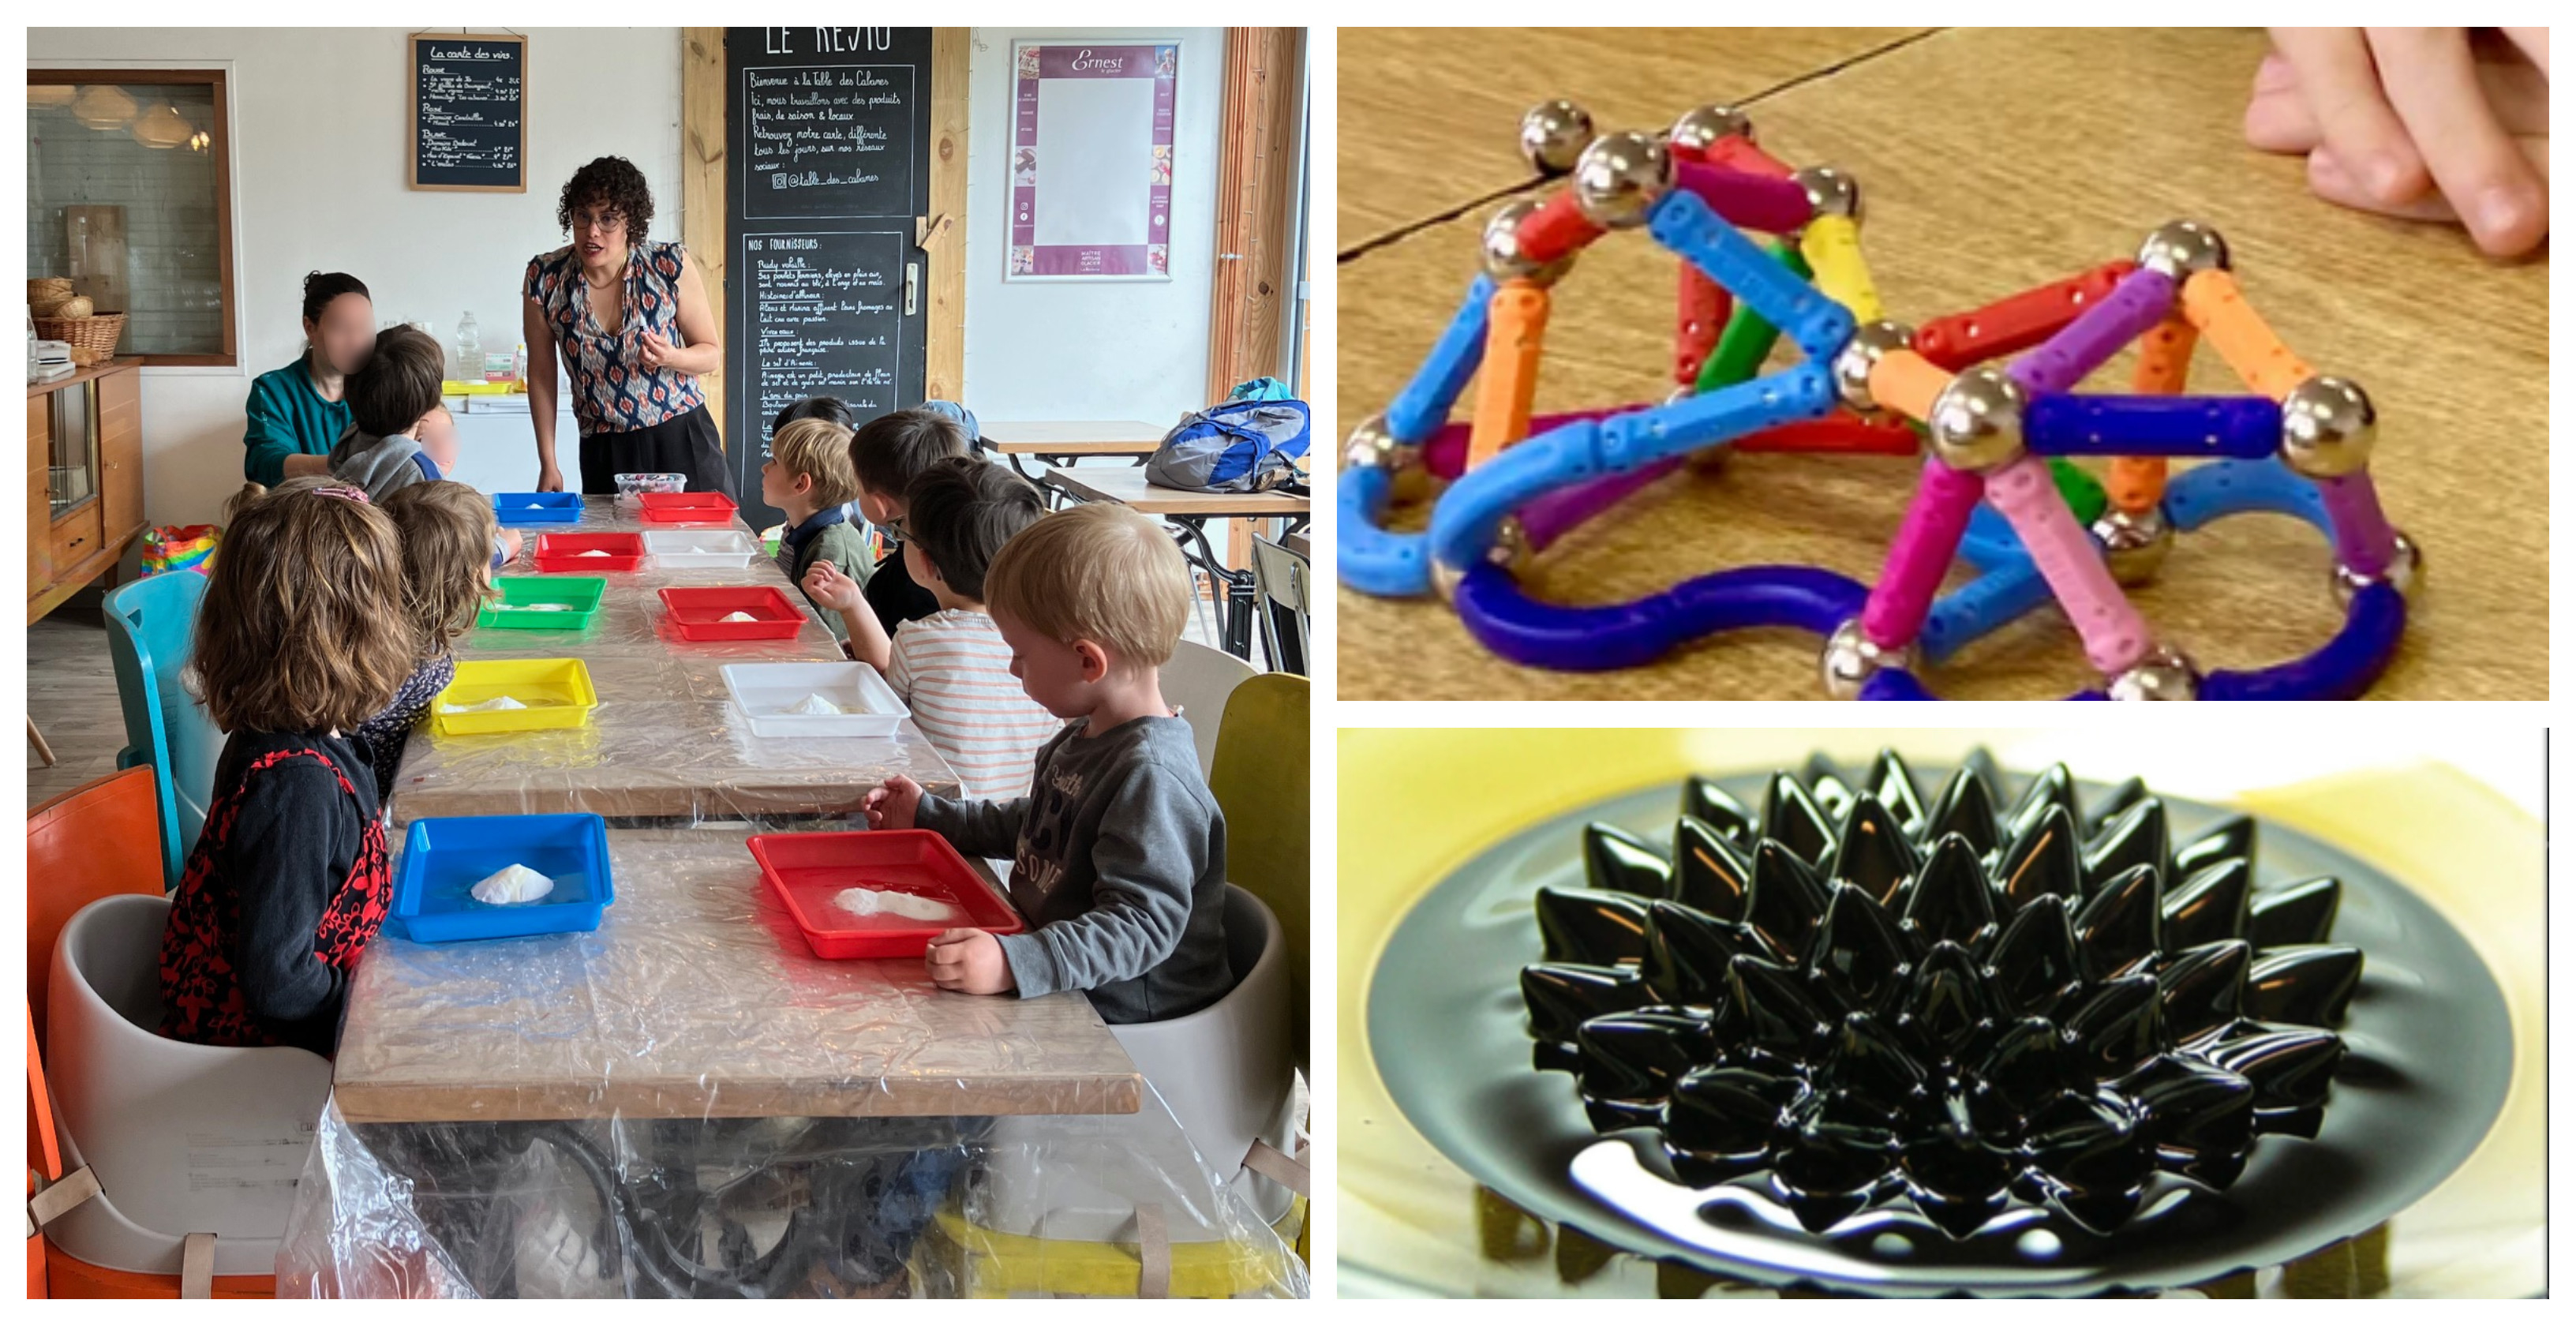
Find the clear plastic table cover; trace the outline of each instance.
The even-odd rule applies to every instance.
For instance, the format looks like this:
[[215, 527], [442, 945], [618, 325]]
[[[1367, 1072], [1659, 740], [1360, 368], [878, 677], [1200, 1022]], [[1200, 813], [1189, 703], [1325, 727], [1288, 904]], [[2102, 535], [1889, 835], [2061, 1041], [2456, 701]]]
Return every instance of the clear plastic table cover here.
[[[600, 703], [579, 728], [463, 736], [439, 736], [427, 722], [414, 732], [390, 800], [396, 826], [424, 817], [577, 812], [663, 823], [803, 818], [852, 814], [866, 791], [895, 773], [910, 777], [934, 793], [954, 793], [955, 774], [908, 719], [893, 737], [766, 739], [753, 736], [729, 699], [720, 669], [738, 663], [839, 661], [840, 647], [770, 557], [758, 557], [742, 569], [644, 570], [603, 576], [607, 590], [595, 622], [580, 632], [477, 628], [458, 647], [461, 660], [577, 657], [585, 661]], [[788, 640], [697, 642], [679, 639], [665, 630], [661, 587], [778, 586], [808, 617], [798, 635]], [[550, 528], [587, 533], [655, 529], [603, 497], [590, 497], [579, 524]], [[502, 575], [527, 574], [538, 527], [530, 527], [528, 546]]]
[[918, 963], [818, 960], [765, 886], [737, 831], [620, 829], [609, 836], [618, 896], [596, 932], [432, 946], [382, 935], [354, 975], [333, 1089], [276, 1267], [280, 1297], [862, 1297], [988, 1294], [1033, 1286], [1134, 1294], [1160, 1266], [1171, 1293], [1301, 1296], [1307, 1279], [1285, 1240], [1299, 1211], [1281, 1191], [1203, 1158], [1082, 997], [971, 997], [936, 990]]

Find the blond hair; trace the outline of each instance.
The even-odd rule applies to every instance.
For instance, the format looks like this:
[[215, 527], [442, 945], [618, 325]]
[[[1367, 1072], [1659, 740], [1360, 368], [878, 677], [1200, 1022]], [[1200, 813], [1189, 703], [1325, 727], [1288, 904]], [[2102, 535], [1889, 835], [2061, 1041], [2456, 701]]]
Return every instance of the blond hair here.
[[496, 594], [487, 576], [499, 528], [491, 500], [466, 484], [443, 480], [411, 484], [387, 496], [382, 508], [398, 529], [404, 570], [403, 606], [419, 640], [419, 656], [432, 659], [448, 651], [454, 641], [471, 629], [484, 603]]
[[354, 488], [325, 481], [295, 480], [258, 495], [245, 492], [236, 498], [195, 624], [191, 684], [218, 728], [229, 733], [350, 732], [388, 705], [416, 666], [415, 635], [401, 612], [404, 567], [393, 522]]
[[817, 510], [828, 510], [855, 500], [859, 494], [858, 482], [852, 465], [850, 448], [851, 430], [827, 419], [805, 418], [792, 421], [773, 435], [770, 444], [771, 457], [789, 474], [809, 478], [813, 486], [809, 495]]
[[1011, 538], [992, 560], [984, 579], [985, 603], [993, 614], [1010, 618], [1062, 643], [1089, 640], [1105, 648], [1115, 659], [1159, 668], [1171, 658], [1189, 616], [1192, 590], [1188, 568], [1174, 539], [1156, 522], [1124, 505], [1092, 502], [1046, 516]]

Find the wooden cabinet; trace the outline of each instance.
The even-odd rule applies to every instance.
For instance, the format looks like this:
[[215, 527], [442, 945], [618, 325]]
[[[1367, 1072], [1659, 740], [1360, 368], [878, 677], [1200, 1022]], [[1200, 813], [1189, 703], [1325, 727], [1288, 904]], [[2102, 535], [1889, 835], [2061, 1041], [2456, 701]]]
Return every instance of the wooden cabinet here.
[[140, 359], [127, 358], [89, 367], [63, 379], [28, 387], [28, 618], [31, 623], [115, 566], [144, 527], [139, 375]]

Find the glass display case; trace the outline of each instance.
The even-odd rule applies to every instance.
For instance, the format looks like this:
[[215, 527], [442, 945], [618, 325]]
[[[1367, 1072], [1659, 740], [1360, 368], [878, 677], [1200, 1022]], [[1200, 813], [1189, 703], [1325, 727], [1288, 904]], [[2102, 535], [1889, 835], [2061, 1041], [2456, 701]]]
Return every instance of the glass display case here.
[[48, 492], [50, 515], [57, 519], [98, 496], [98, 455], [95, 443], [95, 382], [86, 382], [52, 393], [48, 445]]

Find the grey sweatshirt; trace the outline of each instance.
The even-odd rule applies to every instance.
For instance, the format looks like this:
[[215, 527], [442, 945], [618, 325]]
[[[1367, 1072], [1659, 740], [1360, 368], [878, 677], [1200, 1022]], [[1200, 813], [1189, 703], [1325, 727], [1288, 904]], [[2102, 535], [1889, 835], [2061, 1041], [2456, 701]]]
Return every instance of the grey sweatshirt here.
[[370, 501], [378, 503], [400, 488], [437, 477], [421, 467], [421, 445], [409, 436], [378, 437], [362, 432], [353, 424], [327, 456], [332, 477], [364, 488]]
[[923, 796], [915, 823], [941, 833], [966, 856], [1011, 857], [1010, 897], [1032, 929], [999, 940], [1019, 993], [1027, 998], [1068, 989], [1086, 990], [1104, 1022], [1122, 1024], [1164, 1020], [1192, 1013], [1221, 997], [1233, 984], [1221, 922], [1225, 859], [1223, 818], [1199, 770], [1190, 728], [1182, 718], [1146, 716], [1088, 737], [1085, 722], [1072, 723], [1038, 752], [1030, 796], [1006, 801], [969, 801]]

